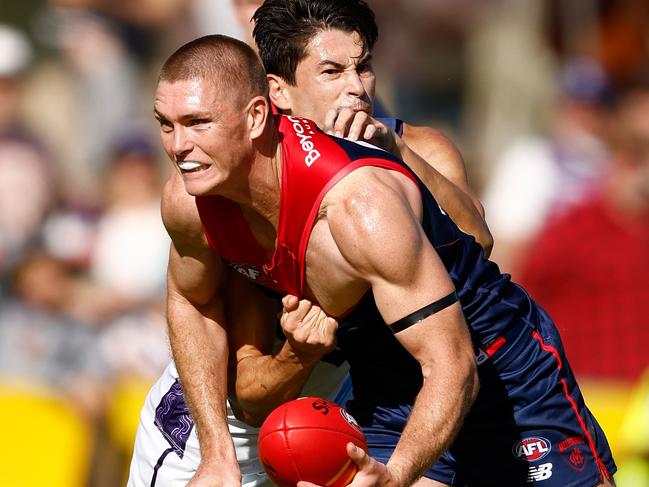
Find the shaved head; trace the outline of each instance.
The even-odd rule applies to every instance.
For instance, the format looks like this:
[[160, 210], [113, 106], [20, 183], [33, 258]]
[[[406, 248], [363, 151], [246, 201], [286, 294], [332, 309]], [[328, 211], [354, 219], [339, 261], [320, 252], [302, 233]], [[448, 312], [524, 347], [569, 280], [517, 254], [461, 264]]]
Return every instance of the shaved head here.
[[260, 61], [255, 52], [246, 44], [238, 40], [222, 35], [209, 35], [194, 40], [182, 46], [169, 57], [162, 67], [158, 81], [171, 83], [195, 79], [199, 79], [212, 82], [223, 94], [229, 94], [240, 103], [244, 104], [254, 96], [261, 96], [268, 97], [268, 89], [266, 74]]

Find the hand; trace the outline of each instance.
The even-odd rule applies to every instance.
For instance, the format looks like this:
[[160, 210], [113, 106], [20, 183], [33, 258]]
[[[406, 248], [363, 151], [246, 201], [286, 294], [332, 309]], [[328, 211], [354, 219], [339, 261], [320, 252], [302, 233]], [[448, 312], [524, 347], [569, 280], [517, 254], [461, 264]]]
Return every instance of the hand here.
[[395, 132], [382, 123], [375, 119], [365, 112], [353, 110], [349, 108], [338, 109], [340, 110], [333, 109], [328, 111], [325, 117], [325, 125], [324, 129], [328, 134], [346, 138], [353, 141], [362, 140], [377, 146], [395, 155], [397, 148], [397, 136]]
[[303, 361], [309, 363], [315, 363], [335, 347], [338, 324], [336, 320], [327, 316], [321, 308], [304, 299], [299, 301], [296, 296], [288, 295], [282, 299], [284, 309], [280, 321], [282, 329], [294, 353]]
[[[348, 487], [397, 487], [397, 483], [394, 480], [387, 466], [370, 457], [366, 452], [352, 443], [347, 443], [347, 452], [350, 458], [358, 465], [359, 469], [354, 478]], [[297, 483], [297, 487], [320, 487], [309, 482], [302, 481]]]

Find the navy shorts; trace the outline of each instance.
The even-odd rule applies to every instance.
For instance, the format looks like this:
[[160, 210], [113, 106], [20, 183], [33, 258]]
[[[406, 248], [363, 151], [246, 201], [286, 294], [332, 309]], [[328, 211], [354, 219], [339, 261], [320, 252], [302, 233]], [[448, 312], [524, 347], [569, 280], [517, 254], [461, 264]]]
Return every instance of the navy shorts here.
[[[565, 357], [560, 338], [552, 321], [541, 309], [536, 308], [534, 322], [524, 317], [524, 325], [515, 333], [506, 334], [500, 341], [503, 345], [478, 366], [481, 388], [478, 396], [452, 446], [424, 476], [453, 486], [518, 486], [538, 483], [540, 487], [590, 487], [601, 482], [600, 470], [610, 477], [616, 469], [605, 435], [587, 407]], [[371, 456], [385, 463], [394, 449], [411, 409], [411, 405], [389, 406], [368, 406], [352, 399], [348, 404], [349, 410], [363, 426]]]

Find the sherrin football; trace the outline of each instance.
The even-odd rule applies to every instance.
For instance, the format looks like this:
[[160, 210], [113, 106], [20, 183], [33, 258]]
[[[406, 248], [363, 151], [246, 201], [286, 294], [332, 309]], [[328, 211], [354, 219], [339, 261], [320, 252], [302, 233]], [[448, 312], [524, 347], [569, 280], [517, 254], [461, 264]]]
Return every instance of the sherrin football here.
[[259, 431], [258, 445], [260, 458], [266, 472], [272, 481], [280, 487], [295, 487], [298, 481], [308, 481], [321, 486], [334, 487], [342, 487], [350, 483], [357, 470], [357, 466], [348, 456], [346, 446], [349, 441], [367, 452], [367, 444], [361, 429], [352, 416], [339, 405], [320, 397], [305, 397], [290, 401], [278, 407], [266, 418]]

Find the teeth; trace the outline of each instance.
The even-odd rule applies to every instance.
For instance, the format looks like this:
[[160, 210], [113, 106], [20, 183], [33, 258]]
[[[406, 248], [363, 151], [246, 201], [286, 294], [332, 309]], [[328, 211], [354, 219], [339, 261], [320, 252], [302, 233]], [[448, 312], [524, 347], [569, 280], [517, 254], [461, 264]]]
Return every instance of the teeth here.
[[197, 162], [191, 161], [184, 161], [178, 163], [179, 168], [183, 171], [192, 171], [197, 169], [201, 167], [201, 164]]

